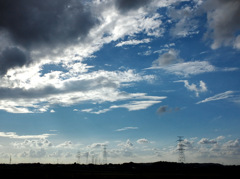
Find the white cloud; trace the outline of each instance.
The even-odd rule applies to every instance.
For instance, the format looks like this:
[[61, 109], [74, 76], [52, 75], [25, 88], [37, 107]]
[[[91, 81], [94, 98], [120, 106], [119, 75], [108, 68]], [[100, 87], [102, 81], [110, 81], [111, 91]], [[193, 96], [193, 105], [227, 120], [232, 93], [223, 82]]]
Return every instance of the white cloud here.
[[191, 75], [196, 75], [204, 73], [212, 72], [217, 71], [216, 67], [215, 67], [208, 62], [206, 61], [190, 61], [188, 62], [184, 62], [180, 63], [172, 64], [165, 66], [153, 66], [146, 69], [161, 69], [167, 72], [168, 73], [187, 77]]
[[120, 132], [120, 131], [133, 130], [137, 130], [139, 128], [137, 127], [123, 127], [125, 128], [121, 128], [114, 131]]
[[97, 148], [103, 147], [107, 145], [108, 145], [109, 142], [107, 140], [106, 142], [100, 143], [92, 143], [91, 145], [87, 146], [87, 147], [92, 149]]
[[129, 140], [131, 139], [127, 139], [127, 141], [119, 144], [117, 145], [126, 149], [132, 149], [133, 147], [133, 143]]
[[100, 114], [105, 113], [111, 110], [110, 108], [106, 108], [106, 109], [99, 110], [97, 111], [93, 111], [93, 109], [84, 109], [80, 111], [85, 112], [86, 112], [94, 114]]
[[[0, 87], [0, 109], [12, 113], [22, 113], [47, 112], [53, 105], [70, 106], [85, 101], [92, 102], [119, 101], [117, 100], [128, 99], [119, 89], [121, 86], [144, 80], [149, 81], [153, 76], [138, 74], [130, 70], [124, 71], [94, 71], [93, 66], [87, 65], [85, 58], [89, 58], [105, 44], [122, 39], [128, 35], [131, 39], [137, 34], [141, 32], [149, 36], [161, 36], [163, 32], [161, 25], [160, 15], [156, 11], [159, 5], [155, 6], [157, 2], [153, 2], [147, 7], [151, 9], [140, 8], [132, 10], [127, 13], [122, 13], [116, 9], [114, 1], [108, 1], [94, 2], [88, 10], [91, 15], [93, 14], [98, 23], [94, 23], [86, 34], [85, 40], [78, 38], [74, 40], [74, 43], [68, 43], [60, 45], [56, 43], [51, 49], [51, 51], [46, 48], [34, 49], [28, 53], [34, 61], [33, 63], [8, 69], [6, 75], [2, 76]], [[128, 42], [129, 43], [148, 43], [150, 38]], [[58, 70], [46, 72], [47, 65], [59, 67]], [[8, 45], [8, 39], [4, 39], [5, 45]], [[88, 72], [90, 68], [93, 72]]]
[[[119, 100], [130, 100], [128, 99], [135, 100], [140, 100], [138, 101], [132, 101], [128, 103], [119, 105], [112, 105], [108, 108], [97, 110], [92, 109], [94, 108], [85, 109], [83, 109], [80, 111], [94, 114], [101, 114], [110, 111], [114, 109], [121, 108], [125, 108], [129, 110], [129, 111], [133, 111], [146, 109], [157, 103], [161, 103], [163, 101], [159, 101], [168, 98], [165, 96], [148, 96], [144, 93], [123, 93], [122, 96], [123, 94], [122, 98], [119, 98]], [[119, 96], [121, 96], [120, 94]]]
[[213, 72], [219, 70], [220, 70], [212, 65], [207, 61], [194, 61], [184, 62], [184, 60], [179, 57], [179, 54], [180, 52], [174, 49], [169, 49], [168, 51], [160, 55], [158, 59], [154, 61], [153, 62], [151, 67], [147, 68], [148, 69], [158, 69], [166, 71], [168, 73], [183, 76], [187, 77], [191, 75], [196, 75], [209, 72]]
[[225, 139], [225, 137], [223, 136], [219, 136], [215, 139], [219, 141]]
[[142, 139], [138, 139], [137, 142], [139, 144], [146, 144], [150, 142], [146, 139], [144, 138], [143, 138]]
[[183, 82], [185, 87], [190, 91], [194, 91], [197, 97], [199, 97], [199, 93], [205, 92], [207, 91], [207, 87], [205, 83], [201, 80], [200, 79], [199, 86], [198, 88], [194, 83], [190, 84], [189, 84], [188, 80], [179, 80], [174, 82]]
[[126, 45], [136, 45], [144, 43], [148, 43], [152, 40], [148, 38], [140, 40], [136, 40], [132, 39], [134, 40], [123, 41], [117, 44], [116, 47], [120, 47]]
[[53, 147], [53, 145], [49, 140], [45, 139], [41, 138], [43, 139], [33, 140], [27, 139], [22, 142], [13, 142], [12, 145], [16, 148], [20, 149], [25, 148], [46, 148]]
[[194, 7], [185, 6], [182, 8], [177, 10], [172, 8], [169, 8], [169, 10], [168, 14], [171, 19], [172, 20], [170, 21], [175, 23], [173, 27], [170, 30], [170, 34], [175, 37], [186, 37], [193, 34], [197, 34], [200, 32], [197, 30], [198, 26], [198, 22], [193, 18], [195, 13], [196, 13]]
[[240, 139], [235, 139], [237, 140], [233, 140], [227, 141], [227, 142], [222, 145], [224, 146], [222, 146], [225, 151], [225, 154], [232, 156], [239, 156], [240, 154]]
[[[56, 104], [64, 106], [69, 106], [84, 101], [102, 102], [109, 101], [111, 102], [121, 100], [128, 99], [140, 94], [128, 94], [128, 93], [119, 91], [120, 86], [126, 86], [136, 82], [144, 80], [149, 81], [154, 77], [150, 75], [141, 75], [136, 73], [132, 70], [122, 71], [102, 71], [96, 71], [89, 73], [78, 74], [77, 76], [70, 76], [66, 78], [67, 73], [64, 73], [65, 77], [61, 77], [59, 72], [60, 77], [55, 78], [55, 73], [53, 78], [51, 77], [52, 71], [50, 74], [46, 74], [42, 77], [38, 76], [34, 81], [39, 78], [39, 87], [35, 86], [27, 88], [23, 87], [10, 88], [5, 86], [0, 87], [0, 98], [2, 99], [0, 102], [0, 108], [9, 112], [18, 113], [45, 112], [52, 106]], [[50, 83], [43, 83], [42, 85], [42, 80], [47, 81], [51, 78]], [[47, 79], [40, 79], [48, 76]], [[33, 79], [29, 79], [30, 81]]]
[[50, 112], [51, 113], [55, 113], [55, 110], [51, 109]]
[[56, 146], [56, 148], [73, 148], [73, 145], [71, 141], [66, 141]]
[[235, 40], [234, 43], [234, 48], [240, 50], [240, 35], [238, 35]]
[[220, 93], [213, 96], [205, 99], [196, 103], [197, 104], [204, 103], [208, 102], [213, 101], [221, 100], [230, 98], [234, 96], [233, 94], [236, 92], [232, 91], [225, 91], [227, 92]]
[[218, 142], [216, 140], [212, 139], [203, 138], [197, 143], [202, 144], [215, 144]]
[[0, 137], [3, 137], [15, 139], [43, 139], [47, 138], [52, 135], [56, 135], [54, 134], [48, 134], [32, 135], [18, 135], [14, 132], [0, 132]]
[[42, 148], [38, 150], [32, 150], [32, 149], [27, 152], [26, 151], [26, 156], [30, 157], [31, 158], [42, 158], [46, 156], [46, 150]]
[[109, 108], [125, 108], [129, 110], [130, 111], [140, 110], [145, 109], [155, 104], [160, 103], [162, 102], [160, 101], [133, 101], [127, 104], [117, 105], [110, 106], [112, 107]]
[[220, 71], [224, 72], [240, 70], [236, 67], [224, 67], [222, 68], [216, 67], [211, 64], [207, 61], [197, 61], [199, 60], [193, 61], [187, 61], [187, 62], [179, 56], [180, 51], [173, 49], [162, 49], [154, 52], [157, 53], [162, 53], [157, 60], [152, 61], [152, 66], [148, 68], [146, 68], [147, 70], [156, 69], [163, 70], [168, 73], [173, 74], [180, 76], [188, 77], [192, 75], [196, 75], [204, 73], [215, 72]]

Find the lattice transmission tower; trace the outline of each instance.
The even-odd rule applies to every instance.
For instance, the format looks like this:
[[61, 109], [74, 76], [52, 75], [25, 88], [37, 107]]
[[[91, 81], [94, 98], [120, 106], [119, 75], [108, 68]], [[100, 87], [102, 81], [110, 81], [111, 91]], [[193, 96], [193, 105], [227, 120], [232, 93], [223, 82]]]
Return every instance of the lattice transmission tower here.
[[81, 155], [80, 151], [78, 151], [76, 156], [77, 160], [77, 163], [80, 164], [80, 161]]
[[185, 145], [183, 143], [184, 139], [183, 138], [185, 137], [181, 136], [177, 136], [178, 138], [177, 142], [178, 140], [178, 154], [179, 154], [178, 158], [178, 162], [180, 163], [184, 163], [185, 161], [185, 157], [184, 152], [185, 148], [184, 150]]
[[107, 153], [106, 149], [107, 151], [106, 146], [105, 144], [103, 147], [103, 162], [102, 160], [103, 164], [107, 164]]

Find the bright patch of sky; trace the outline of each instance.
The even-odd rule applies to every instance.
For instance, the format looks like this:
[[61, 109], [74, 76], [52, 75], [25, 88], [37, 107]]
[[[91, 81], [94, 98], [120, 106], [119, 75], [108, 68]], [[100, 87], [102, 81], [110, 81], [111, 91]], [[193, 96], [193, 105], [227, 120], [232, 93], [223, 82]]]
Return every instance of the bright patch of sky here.
[[240, 83], [239, 79], [240, 73], [240, 2], [236, 0], [229, 1], [215, 0], [131, 0], [121, 0], [115, 1], [101, 0], [81, 1], [69, 0], [48, 1], [44, 3], [32, 1], [19, 0], [1, 3], [0, 10], [0, 134], [0, 161], [7, 164], [11, 155], [12, 163], [27, 162], [73, 163], [77, 161], [76, 154], [80, 152], [81, 163], [101, 163], [103, 159], [103, 148], [107, 147], [107, 161], [113, 163], [129, 162], [178, 161], [176, 136], [184, 136], [186, 162], [216, 162], [228, 164], [240, 164], [240, 133], [238, 127], [240, 123]]

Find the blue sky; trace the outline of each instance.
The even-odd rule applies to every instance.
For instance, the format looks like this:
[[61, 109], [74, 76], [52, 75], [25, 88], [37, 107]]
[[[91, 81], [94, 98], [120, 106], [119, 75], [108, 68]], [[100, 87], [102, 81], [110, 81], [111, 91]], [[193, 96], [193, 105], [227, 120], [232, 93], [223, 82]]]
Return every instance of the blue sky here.
[[239, 164], [240, 148], [240, 109], [240, 63], [239, 59], [240, 51], [240, 3], [236, 0], [229, 1], [211, 0], [134, 0], [130, 1], [122, 0], [117, 1], [105, 0], [80, 1], [76, 0], [67, 1], [63, 0], [48, 2], [44, 5], [37, 1], [21, 1], [0, 4], [0, 106], [0, 162], [8, 164], [10, 155], [13, 163], [25, 162], [72, 163], [77, 161], [76, 155], [80, 150], [81, 158], [80, 163], [101, 163], [103, 159], [103, 147], [107, 146], [107, 161], [113, 163], [133, 162], [178, 161], [178, 151], [177, 136], [184, 136], [186, 162], [215, 162], [227, 164]]

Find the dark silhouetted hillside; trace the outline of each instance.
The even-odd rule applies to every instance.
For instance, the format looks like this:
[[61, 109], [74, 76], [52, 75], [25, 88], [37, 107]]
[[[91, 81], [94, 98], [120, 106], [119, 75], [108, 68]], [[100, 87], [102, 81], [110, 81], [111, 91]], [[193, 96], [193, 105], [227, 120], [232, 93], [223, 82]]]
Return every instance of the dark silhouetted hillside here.
[[144, 178], [157, 178], [161, 179], [180, 178], [188, 179], [217, 178], [228, 178], [226, 179], [235, 178], [239, 178], [240, 166], [226, 166], [218, 164], [186, 164], [167, 162], [143, 163], [131, 163], [118, 164], [96, 165], [90, 164], [88, 165], [70, 164], [12, 164], [14, 165], [2, 164], [0, 166], [0, 173], [2, 178], [42, 178], [40, 179], [49, 178], [96, 178], [100, 179], [103, 178], [107, 179], [114, 178], [118, 179], [123, 178], [135, 179]]

